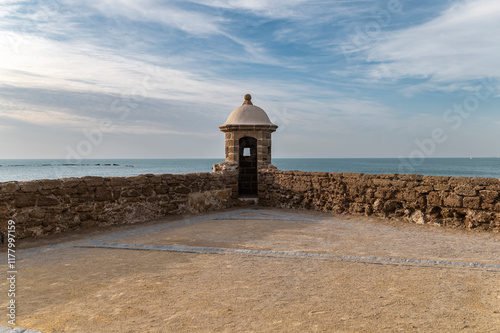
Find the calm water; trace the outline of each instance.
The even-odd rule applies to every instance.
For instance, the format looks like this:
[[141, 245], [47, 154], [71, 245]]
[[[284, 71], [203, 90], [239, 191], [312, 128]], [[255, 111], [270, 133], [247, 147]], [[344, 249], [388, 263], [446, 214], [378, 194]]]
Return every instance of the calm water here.
[[[18, 180], [51, 179], [88, 176], [133, 176], [141, 174], [150, 174], [211, 172], [213, 163], [221, 163], [224, 159], [113, 159], [85, 160], [77, 164], [62, 160], [0, 160], [0, 182]], [[388, 173], [410, 173], [428, 175], [475, 177], [489, 177], [500, 178], [500, 158], [430, 158], [418, 164], [391, 158], [381, 159], [273, 159], [273, 164], [282, 170], [320, 171], [329, 172], [354, 172], [375, 174]]]

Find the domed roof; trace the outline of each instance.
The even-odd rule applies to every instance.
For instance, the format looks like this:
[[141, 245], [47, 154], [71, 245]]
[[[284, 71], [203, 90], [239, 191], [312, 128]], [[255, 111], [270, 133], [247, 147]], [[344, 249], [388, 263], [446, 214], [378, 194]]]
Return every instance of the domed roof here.
[[242, 106], [235, 109], [229, 116], [226, 122], [221, 126], [234, 125], [273, 125], [265, 111], [259, 107], [253, 105], [251, 101], [251, 95], [247, 94], [245, 97], [245, 101]]

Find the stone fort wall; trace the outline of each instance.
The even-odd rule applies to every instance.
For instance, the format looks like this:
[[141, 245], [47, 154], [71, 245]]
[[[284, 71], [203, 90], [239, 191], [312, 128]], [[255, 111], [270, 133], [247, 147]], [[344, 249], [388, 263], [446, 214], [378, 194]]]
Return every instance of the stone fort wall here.
[[300, 172], [295, 171], [261, 170], [259, 174], [259, 205], [275, 207], [307, 209], [332, 212], [342, 214], [373, 215], [388, 218], [395, 218], [419, 224], [431, 223], [446, 226], [454, 226], [472, 229], [477, 228], [496, 232], [500, 232], [500, 179], [492, 178], [441, 177], [435, 176], [385, 174], [378, 175], [345, 173]]
[[227, 208], [237, 197], [237, 188], [238, 176], [234, 171], [224, 173], [204, 173], [177, 175], [144, 175], [133, 177], [114, 177], [108, 178], [96, 177], [71, 178], [52, 180], [40, 180], [20, 182], [8, 182], [0, 183], [0, 231], [5, 233], [8, 220], [13, 219], [16, 223], [16, 234], [17, 238], [35, 237], [68, 231], [120, 224], [128, 224], [148, 221], [172, 214], [198, 213]]
[[[89, 177], [0, 183], [0, 230], [4, 232], [9, 219], [16, 221], [16, 235], [20, 238], [33, 237], [104, 226], [145, 222], [173, 214], [185, 214], [221, 210], [239, 204], [237, 197], [238, 176], [236, 171], [176, 175], [144, 175], [133, 177]], [[380, 175], [269, 170], [259, 170], [259, 204], [263, 206], [330, 211], [339, 214], [370, 215], [403, 220], [419, 224], [431, 223], [441, 225], [500, 232], [500, 179], [492, 178], [437, 177], [433, 176], [384, 174]]]

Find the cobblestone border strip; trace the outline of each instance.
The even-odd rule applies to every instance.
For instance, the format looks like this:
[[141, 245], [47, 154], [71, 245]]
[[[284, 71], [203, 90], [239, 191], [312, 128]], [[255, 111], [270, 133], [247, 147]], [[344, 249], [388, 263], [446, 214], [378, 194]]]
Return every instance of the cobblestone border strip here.
[[265, 256], [274, 256], [296, 258], [308, 258], [327, 259], [364, 261], [381, 263], [406, 264], [420, 265], [418, 264], [437, 266], [458, 266], [476, 268], [496, 268], [500, 273], [500, 264], [473, 263], [462, 262], [433, 260], [379, 257], [371, 256], [371, 257], [347, 255], [339, 255], [315, 253], [276, 251], [269, 251], [246, 249], [218, 248], [169, 245], [130, 244], [102, 243], [97, 243], [92, 245], [80, 245], [74, 247], [85, 248], [101, 248], [112, 249], [133, 250], [156, 251], [191, 253], [206, 254], [241, 254]]
[[21, 328], [13, 328], [0, 326], [0, 333], [43, 333], [41, 332], [32, 330], [28, 330]]

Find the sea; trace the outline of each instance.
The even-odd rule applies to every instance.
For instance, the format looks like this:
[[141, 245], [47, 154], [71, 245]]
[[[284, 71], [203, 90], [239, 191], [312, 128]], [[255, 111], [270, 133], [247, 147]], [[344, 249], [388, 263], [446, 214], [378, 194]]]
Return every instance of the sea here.
[[[89, 159], [76, 162], [72, 161], [53, 159], [0, 159], [0, 182], [45, 179], [52, 179], [89, 176], [114, 177], [121, 177], [134, 176], [142, 174], [176, 174], [206, 172], [212, 172], [212, 165], [224, 161], [220, 158], [212, 159]], [[469, 177], [485, 177], [500, 178], [500, 158], [430, 158], [415, 160], [392, 158], [274, 158], [273, 163], [280, 170], [316, 171], [325, 172], [348, 172], [372, 174], [385, 174], [390, 173]]]

